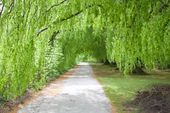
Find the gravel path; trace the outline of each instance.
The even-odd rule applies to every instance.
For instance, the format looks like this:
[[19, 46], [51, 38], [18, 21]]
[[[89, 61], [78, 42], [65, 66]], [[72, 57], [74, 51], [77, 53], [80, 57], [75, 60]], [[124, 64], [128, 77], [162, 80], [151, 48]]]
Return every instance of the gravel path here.
[[[48, 90], [50, 91], [46, 90], [47, 92], [40, 96], [36, 99], [18, 111], [18, 113], [112, 113], [112, 107], [105, 95], [103, 90], [100, 84], [92, 76], [92, 69], [90, 65], [82, 63], [77, 69], [76, 67], [76, 69], [72, 76], [69, 76], [69, 78], [59, 81], [61, 82], [54, 83], [49, 86], [54, 91]], [[58, 89], [62, 89], [59, 92]]]

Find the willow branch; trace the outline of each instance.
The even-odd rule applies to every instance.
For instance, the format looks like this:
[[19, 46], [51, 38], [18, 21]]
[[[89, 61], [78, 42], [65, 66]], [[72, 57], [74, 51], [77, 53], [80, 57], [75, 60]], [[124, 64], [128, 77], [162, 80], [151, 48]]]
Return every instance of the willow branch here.
[[54, 32], [53, 33], [49, 41], [49, 43], [53, 48], [54, 46], [54, 41], [56, 40], [56, 36], [61, 32], [59, 30]]
[[9, 9], [9, 13], [8, 11], [9, 15], [12, 11], [13, 10], [15, 1], [13, 0], [10, 5]]
[[57, 4], [52, 5], [47, 11], [48, 12], [55, 7], [59, 6], [65, 3], [67, 0], [63, 0], [63, 1]]
[[[58, 20], [54, 21], [53, 24], [60, 23], [66, 21], [79, 15], [85, 11], [83, 10], [86, 10], [92, 7], [97, 6], [103, 8], [102, 5], [90, 5], [86, 7], [86, 8], [79, 11], [65, 18]], [[38, 36], [43, 32], [49, 29], [49, 27], [46, 27], [42, 29], [37, 33], [37, 37]]]
[[49, 27], [46, 27], [38, 31], [37, 36], [38, 36], [43, 32], [49, 29], [47, 28]]
[[57, 19], [54, 23], [53, 21], [53, 24], [62, 22], [70, 19], [79, 15], [85, 11], [83, 10], [86, 10], [90, 8], [95, 6], [102, 7], [101, 5], [90, 5], [86, 7], [86, 8], [79, 11], [65, 18], [58, 20]]

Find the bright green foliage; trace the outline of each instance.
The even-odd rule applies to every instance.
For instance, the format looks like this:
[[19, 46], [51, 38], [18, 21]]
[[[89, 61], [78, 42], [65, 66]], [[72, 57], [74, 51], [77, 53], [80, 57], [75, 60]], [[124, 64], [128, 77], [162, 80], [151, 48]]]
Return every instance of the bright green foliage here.
[[169, 63], [170, 44], [168, 39], [170, 39], [169, 31], [170, 23], [170, 1], [168, 0], [131, 0], [129, 1], [125, 0], [120, 3], [120, 0], [119, 2], [115, 2], [113, 11], [112, 22], [111, 28], [114, 29], [109, 34], [106, 45], [107, 49], [108, 59], [111, 61], [116, 61], [119, 67], [125, 74], [132, 71], [136, 66], [140, 66], [143, 65], [148, 69], [155, 68], [155, 66], [165, 67]]
[[46, 82], [50, 77], [55, 77], [75, 64], [77, 56], [84, 54], [93, 56], [99, 61], [109, 60], [111, 62], [116, 62], [121, 71], [126, 74], [132, 71], [137, 66], [143, 65], [148, 69], [154, 68], [155, 66], [166, 67], [166, 65], [170, 63], [170, 39], [169, 41], [170, 33], [170, 0], [2, 0], [5, 7], [3, 13], [0, 17], [0, 93], [2, 97], [8, 99], [15, 98], [23, 94], [29, 88], [38, 88]]

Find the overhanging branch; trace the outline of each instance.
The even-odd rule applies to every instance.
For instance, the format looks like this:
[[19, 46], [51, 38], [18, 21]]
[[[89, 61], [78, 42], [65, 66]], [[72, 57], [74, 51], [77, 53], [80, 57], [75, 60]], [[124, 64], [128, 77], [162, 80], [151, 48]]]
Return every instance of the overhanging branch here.
[[[85, 8], [69, 16], [65, 18], [63, 18], [59, 20], [54, 21], [53, 24], [54, 24], [66, 21], [72, 18], [81, 14], [82, 12], [83, 14], [83, 11], [95, 6], [97, 6], [103, 8], [102, 5], [90, 5]], [[38, 36], [43, 32], [47, 30], [48, 30], [49, 27], [46, 27], [40, 30], [39, 31], [37, 34], [37, 36]]]
[[13, 10], [15, 1], [13, 0], [12, 1], [10, 5], [9, 12], [8, 11], [9, 15], [12, 11]]
[[[97, 6], [103, 8], [101, 5], [90, 5], [86, 7], [86, 8], [79, 11], [67, 17], [60, 20], [59, 22], [62, 22], [70, 19], [74, 17], [79, 15], [79, 14], [83, 13], [83, 11], [92, 7]], [[57, 22], [52, 22], [55, 23]]]
[[38, 36], [43, 32], [49, 29], [47, 28], [49, 27], [46, 27], [38, 31], [37, 36]]
[[54, 43], [56, 39], [56, 36], [61, 32], [59, 30], [54, 32], [53, 33], [49, 41], [49, 44], [52, 46], [50, 47], [54, 47]]
[[48, 12], [55, 7], [59, 6], [66, 2], [68, 0], [64, 0], [61, 2], [53, 5], [46, 11]]

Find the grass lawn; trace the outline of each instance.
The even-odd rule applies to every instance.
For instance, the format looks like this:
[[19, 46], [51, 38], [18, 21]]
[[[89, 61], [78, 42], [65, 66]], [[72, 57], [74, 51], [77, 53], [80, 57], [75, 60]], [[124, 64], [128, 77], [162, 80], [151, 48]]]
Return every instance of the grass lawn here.
[[113, 104], [116, 108], [117, 113], [135, 113], [138, 111], [127, 109], [124, 106], [125, 103], [133, 99], [137, 93], [137, 91], [143, 90], [148, 88], [154, 85], [163, 84], [170, 84], [170, 73], [166, 72], [158, 72], [148, 75], [138, 75], [124, 76], [117, 70], [110, 66], [104, 65], [93, 65], [92, 68], [93, 66], [94, 73], [96, 77], [103, 86], [107, 96], [108, 96]]

